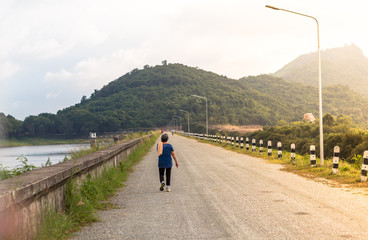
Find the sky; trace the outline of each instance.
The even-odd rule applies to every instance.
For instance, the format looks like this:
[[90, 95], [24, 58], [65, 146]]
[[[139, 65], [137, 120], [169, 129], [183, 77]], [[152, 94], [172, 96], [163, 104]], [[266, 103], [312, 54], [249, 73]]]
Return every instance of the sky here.
[[11, 115], [20, 120], [28, 116], [43, 113], [52, 113], [80, 102], [82, 96], [90, 97], [91, 93], [135, 68], [142, 69], [144, 65], [156, 66], [166, 59], [168, 63], [181, 63], [189, 66], [196, 67], [235, 79], [251, 75], [267, 74], [275, 72], [300, 55], [317, 51], [317, 23], [312, 19], [282, 11], [271, 10], [264, 5], [269, 5], [313, 16], [318, 19], [320, 26], [320, 46], [322, 50], [353, 44], [357, 45], [368, 57], [367, 0], [298, 0], [154, 0], [31, 0], [0, 0], [0, 112]]

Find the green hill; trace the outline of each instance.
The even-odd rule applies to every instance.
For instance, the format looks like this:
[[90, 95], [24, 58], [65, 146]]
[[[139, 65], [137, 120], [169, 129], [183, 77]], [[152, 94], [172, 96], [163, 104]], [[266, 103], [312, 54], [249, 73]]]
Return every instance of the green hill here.
[[[327, 86], [339, 84], [346, 85], [365, 96], [368, 96], [368, 59], [363, 54], [362, 50], [355, 45], [353, 43], [352, 45], [339, 48], [329, 49], [321, 51], [322, 86]], [[275, 73], [276, 76], [292, 82], [299, 82], [307, 85], [318, 86], [318, 57], [316, 52], [308, 54], [302, 55], [291, 62]]]
[[[29, 116], [23, 122], [18, 134], [33, 136], [40, 136], [50, 134], [73, 134], [86, 135], [89, 131], [106, 132], [135, 128], [150, 128], [162, 126], [166, 126], [174, 115], [182, 114], [178, 109], [183, 109], [190, 112], [192, 131], [199, 131], [205, 124], [205, 101], [190, 96], [194, 94], [208, 97], [209, 119], [209, 124], [230, 124], [234, 125], [255, 124], [263, 125], [274, 124], [280, 120], [297, 121], [303, 118], [304, 113], [311, 112], [318, 118], [318, 92], [317, 88], [302, 85], [298, 83], [291, 83], [269, 75], [253, 76], [235, 80], [196, 68], [185, 66], [181, 64], [165, 64], [160, 66], [150, 67], [146, 66], [141, 70], [136, 69], [113, 81], [101, 89], [96, 91], [88, 98], [84, 96], [80, 103], [59, 111], [55, 114], [44, 113], [37, 116]], [[324, 113], [330, 113], [336, 116], [341, 114], [351, 116], [355, 122], [362, 125], [367, 123], [365, 116], [368, 112], [368, 100], [343, 86], [332, 86], [324, 89]], [[2, 121], [11, 122], [12, 118], [4, 116]]]
[[[297, 121], [303, 117], [304, 113], [311, 112], [318, 118], [318, 88], [304, 85], [298, 83], [286, 82], [285, 80], [267, 75], [262, 75], [255, 77], [249, 77], [241, 79], [240, 81], [244, 81], [247, 86], [258, 90], [273, 99], [261, 101], [263, 102], [261, 103], [272, 107], [273, 111], [277, 113], [283, 113], [280, 117], [282, 120]], [[333, 85], [322, 89], [323, 99], [323, 114], [329, 113], [335, 116], [344, 115], [352, 117], [353, 121], [360, 126], [367, 126], [366, 114], [368, 113], [368, 99], [364, 97], [345, 86], [341, 85]]]

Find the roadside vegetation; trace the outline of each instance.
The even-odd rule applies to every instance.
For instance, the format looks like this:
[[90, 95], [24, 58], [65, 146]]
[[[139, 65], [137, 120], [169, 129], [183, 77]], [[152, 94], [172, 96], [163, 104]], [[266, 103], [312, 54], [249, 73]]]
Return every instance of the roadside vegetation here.
[[[368, 132], [354, 125], [350, 117], [340, 115], [336, 118], [330, 114], [326, 114], [323, 118], [324, 144], [324, 152], [326, 158], [332, 158], [333, 154], [333, 150], [335, 146], [340, 146], [340, 159], [349, 163], [353, 163], [359, 155], [363, 155], [363, 151], [368, 150]], [[315, 145], [316, 149], [317, 157], [319, 157], [319, 121], [311, 122], [308, 121], [288, 123], [284, 121], [280, 121], [276, 126], [265, 126], [262, 131], [253, 132], [246, 135], [250, 139], [256, 139], [258, 145], [261, 138], [264, 142], [264, 144], [267, 148], [267, 141], [271, 140], [275, 148], [278, 141], [282, 142], [283, 148], [289, 150], [292, 143], [294, 143], [296, 147], [296, 152], [302, 155], [308, 155], [310, 150], [310, 145]]]
[[320, 158], [315, 159], [317, 163], [316, 167], [311, 167], [310, 158], [310, 154], [296, 154], [295, 161], [291, 161], [291, 151], [283, 150], [282, 159], [278, 159], [277, 150], [273, 149], [272, 152], [272, 156], [268, 156], [267, 145], [263, 149], [263, 153], [260, 154], [258, 145], [256, 148], [256, 152], [252, 152], [251, 148], [247, 151], [244, 143], [244, 148], [229, 145], [225, 143], [217, 143], [210, 141], [205, 141], [208, 143], [223, 147], [228, 150], [237, 152], [242, 154], [246, 154], [255, 157], [264, 159], [275, 164], [280, 164], [284, 166], [282, 170], [292, 172], [305, 177], [315, 179], [327, 183], [332, 186], [339, 187], [343, 186], [360, 187], [368, 187], [368, 183], [364, 183], [360, 182], [360, 171], [362, 159], [361, 155], [356, 156], [353, 162], [344, 161], [340, 159], [339, 166], [339, 170], [337, 174], [332, 174], [332, 158], [326, 159], [325, 158], [323, 167], [320, 164]]
[[[24, 173], [32, 170], [38, 168], [32, 164], [29, 163], [27, 158], [22, 155], [17, 158], [17, 160], [21, 163], [12, 169], [4, 168], [0, 163], [0, 181], [11, 177], [20, 175]], [[51, 162], [48, 160], [45, 164], [45, 166], [47, 166], [51, 165]]]
[[104, 169], [101, 177], [92, 178], [89, 174], [86, 179], [79, 184], [72, 176], [69, 180], [66, 188], [65, 211], [61, 213], [48, 210], [42, 222], [40, 231], [36, 239], [65, 239], [71, 236], [76, 231], [85, 225], [98, 220], [97, 210], [101, 210], [115, 208], [116, 206], [108, 202], [108, 199], [116, 193], [119, 188], [123, 187], [134, 165], [138, 163], [143, 158], [153, 145], [160, 134], [156, 132], [151, 138], [147, 139], [136, 148], [128, 157], [124, 162], [121, 162], [118, 168]]
[[[278, 164], [282, 164], [284, 166], [283, 170], [295, 173], [303, 176], [308, 178], [317, 179], [321, 181], [324, 179], [328, 180], [332, 180], [334, 182], [326, 182], [331, 185], [336, 186], [348, 185], [355, 186], [363, 186], [368, 187], [368, 183], [360, 183], [360, 172], [362, 156], [357, 156], [356, 162], [352, 163], [345, 161], [340, 160], [339, 165], [339, 170], [337, 174], [332, 174], [332, 158], [325, 159], [323, 167], [320, 163], [320, 159], [318, 157], [315, 162], [317, 163], [315, 167], [311, 167], [310, 156], [309, 154], [301, 155], [296, 153], [295, 161], [291, 161], [291, 152], [283, 150], [282, 158], [279, 159], [277, 155], [277, 150], [273, 149], [272, 156], [268, 156], [267, 147], [264, 148], [263, 154], [259, 154], [259, 147], [257, 147], [255, 152], [245, 150], [235, 149], [235, 150], [246, 154], [252, 156], [265, 159], [272, 163]], [[233, 151], [235, 147], [230, 147]]]
[[[279, 121], [277, 125], [271, 126], [265, 126], [262, 130], [242, 135], [236, 132], [220, 132], [216, 134], [237, 137], [244, 137], [244, 149], [231, 145], [209, 142], [213, 144], [219, 145], [229, 150], [234, 151], [269, 160], [270, 162], [284, 165], [284, 170], [296, 173], [303, 176], [320, 180], [325, 179], [329, 184], [342, 186], [346, 184], [350, 186], [359, 187], [363, 186], [368, 188], [368, 183], [360, 183], [360, 174], [364, 151], [368, 149], [368, 132], [359, 128], [353, 124], [350, 117], [342, 116], [335, 117], [327, 113], [324, 117], [324, 150], [325, 158], [323, 167], [320, 165], [319, 152], [319, 122], [294, 122], [288, 123], [284, 121]], [[339, 169], [337, 174], [332, 174], [332, 164], [333, 150], [335, 146], [340, 146], [340, 154]], [[317, 158], [317, 167], [311, 167], [310, 158], [310, 145], [315, 145]], [[283, 155], [281, 159], [277, 159], [277, 142], [282, 142]], [[290, 146], [293, 142], [296, 147], [296, 157], [295, 161], [291, 161]], [[271, 139], [273, 148], [271, 158], [267, 153], [267, 142]], [[251, 152], [251, 143], [252, 139], [256, 139], [256, 152]], [[245, 137], [249, 137], [250, 146], [250, 150], [246, 151]], [[263, 154], [259, 154], [259, 140], [263, 140]]]

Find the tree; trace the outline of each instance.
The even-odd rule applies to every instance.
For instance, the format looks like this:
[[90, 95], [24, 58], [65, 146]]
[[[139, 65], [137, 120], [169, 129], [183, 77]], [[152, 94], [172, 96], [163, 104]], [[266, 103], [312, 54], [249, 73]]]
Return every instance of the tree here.
[[96, 90], [95, 88], [94, 93], [92, 93], [90, 99], [91, 97], [91, 99], [95, 97], [98, 92], [97, 88]]
[[81, 99], [81, 103], [84, 103], [86, 101], [87, 97], [85, 96], [84, 95]]
[[335, 121], [334, 117], [329, 113], [328, 113], [324, 115], [323, 120], [323, 124], [329, 126], [333, 126], [335, 122]]
[[8, 133], [7, 134], [7, 130], [6, 117], [4, 113], [0, 113], [0, 139], [2, 139], [6, 138]]
[[[6, 120], [7, 120], [8, 128], [7, 133], [8, 131], [8, 137], [16, 137], [22, 135], [22, 121], [20, 121], [16, 119], [12, 116], [11, 115], [7, 115]], [[0, 124], [1, 126], [1, 122]]]

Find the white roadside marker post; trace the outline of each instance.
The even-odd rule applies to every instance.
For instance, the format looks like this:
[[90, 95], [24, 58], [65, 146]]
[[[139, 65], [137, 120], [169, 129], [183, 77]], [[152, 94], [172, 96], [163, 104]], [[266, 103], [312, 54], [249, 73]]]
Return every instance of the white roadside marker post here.
[[256, 152], [256, 139], [252, 139], [252, 152]]
[[294, 163], [295, 163], [295, 145], [293, 142], [291, 145], [291, 162]]
[[337, 174], [338, 172], [339, 157], [340, 151], [340, 147], [336, 146], [334, 148], [333, 163], [333, 168], [332, 170], [333, 174]]
[[269, 140], [267, 144], [268, 146], [268, 155], [269, 157], [272, 156], [272, 142], [270, 141]]
[[310, 148], [310, 159], [311, 167], [315, 167], [316, 165], [316, 156], [315, 145], [311, 145]]
[[361, 171], [361, 182], [366, 182], [367, 180], [368, 163], [368, 151], [364, 151], [363, 157], [363, 161]]
[[282, 157], [282, 144], [283, 143], [279, 142], [277, 144], [278, 155], [278, 159], [281, 159]]
[[262, 154], [263, 154], [263, 140], [260, 140], [259, 143], [260, 147], [259, 148], [259, 153]]

